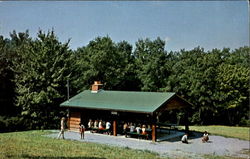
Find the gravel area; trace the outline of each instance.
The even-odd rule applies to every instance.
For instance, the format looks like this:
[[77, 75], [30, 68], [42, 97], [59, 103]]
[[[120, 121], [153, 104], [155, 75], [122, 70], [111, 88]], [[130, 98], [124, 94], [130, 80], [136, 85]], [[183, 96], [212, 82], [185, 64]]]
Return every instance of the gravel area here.
[[[184, 144], [179, 141], [170, 142], [170, 141], [153, 142], [148, 140], [139, 139], [131, 138], [126, 138], [123, 136], [112, 136], [101, 134], [91, 133], [87, 131], [85, 134], [85, 139], [81, 140], [79, 133], [67, 131], [65, 134], [65, 139], [75, 140], [87, 142], [91, 142], [105, 144], [113, 146], [128, 147], [132, 149], [148, 150], [150, 151], [159, 153], [160, 155], [167, 156], [173, 158], [183, 157], [192, 158], [202, 158], [202, 155], [206, 154], [224, 156], [232, 156], [246, 158], [250, 157], [246, 154], [241, 153], [242, 150], [249, 150], [249, 141], [246, 141], [233, 138], [227, 138], [220, 136], [209, 136], [209, 143], [202, 143], [200, 138], [189, 139], [190, 144]], [[57, 137], [59, 131], [57, 131], [47, 136], [55, 138]]]

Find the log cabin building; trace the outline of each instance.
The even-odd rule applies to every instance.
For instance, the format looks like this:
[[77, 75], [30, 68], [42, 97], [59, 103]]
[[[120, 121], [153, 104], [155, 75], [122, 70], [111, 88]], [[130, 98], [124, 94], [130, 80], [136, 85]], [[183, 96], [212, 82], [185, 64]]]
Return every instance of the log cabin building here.
[[115, 136], [123, 130], [122, 126], [122, 122], [126, 122], [141, 123], [151, 125], [151, 130], [152, 141], [156, 141], [157, 125], [157, 121], [162, 114], [166, 111], [177, 109], [184, 109], [186, 113], [185, 118], [185, 128], [188, 132], [187, 108], [192, 105], [175, 93], [171, 92], [144, 92], [122, 91], [111, 91], [103, 90], [101, 82], [95, 81], [93, 85], [91, 90], [86, 90], [69, 99], [70, 100], [63, 102], [60, 106], [69, 109], [68, 126], [69, 130], [74, 131], [78, 131], [79, 125], [80, 122], [87, 126], [89, 119], [97, 119], [105, 121], [109, 121], [112, 125], [113, 135]]

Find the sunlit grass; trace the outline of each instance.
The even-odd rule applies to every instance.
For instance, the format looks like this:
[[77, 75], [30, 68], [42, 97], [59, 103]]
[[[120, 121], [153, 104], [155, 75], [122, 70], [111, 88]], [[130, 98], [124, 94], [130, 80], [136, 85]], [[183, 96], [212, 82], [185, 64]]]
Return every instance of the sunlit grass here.
[[117, 147], [103, 145], [101, 144], [89, 143], [76, 141], [66, 140], [60, 140], [46, 137], [42, 136], [50, 132], [46, 131], [28, 131], [26, 132], [4, 133], [0, 134], [0, 158], [76, 158], [74, 159], [81, 158], [98, 158], [96, 159], [105, 158], [110, 158], [108, 159], [117, 158], [132, 158], [143, 158], [147, 159], [158, 158], [163, 158], [165, 157], [160, 157], [157, 153], [153, 153], [148, 151], [142, 151]]
[[[60, 140], [51, 138], [43, 136], [52, 132], [48, 131], [27, 131], [24, 132], [0, 133], [0, 159], [10, 158], [12, 159], [16, 158], [27, 159], [67, 159], [65, 158], [74, 159], [128, 159], [136, 159], [134, 158], [143, 159], [163, 159], [168, 157], [164, 156], [160, 156], [159, 154], [146, 150], [144, 151], [131, 149], [127, 147], [123, 148], [119, 147], [109, 146], [101, 144], [92, 143], [75, 141], [71, 140]], [[233, 159], [234, 157], [219, 156], [209, 155], [203, 155], [202, 157], [210, 159]], [[183, 159], [189, 159], [182, 156], [177, 157]]]

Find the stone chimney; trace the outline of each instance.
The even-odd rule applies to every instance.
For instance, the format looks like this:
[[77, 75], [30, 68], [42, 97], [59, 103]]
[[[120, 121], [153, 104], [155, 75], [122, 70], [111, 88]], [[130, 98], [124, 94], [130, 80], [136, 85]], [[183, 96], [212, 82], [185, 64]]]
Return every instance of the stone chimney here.
[[93, 93], [98, 93], [98, 91], [102, 89], [103, 84], [101, 84], [101, 81], [94, 81], [94, 85], [93, 83], [91, 91]]

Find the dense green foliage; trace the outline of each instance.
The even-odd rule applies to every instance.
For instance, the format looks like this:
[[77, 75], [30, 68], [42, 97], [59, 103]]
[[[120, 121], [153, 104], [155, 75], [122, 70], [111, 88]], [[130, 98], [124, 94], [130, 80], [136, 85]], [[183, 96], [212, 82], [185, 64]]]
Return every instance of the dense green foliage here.
[[[85, 89], [89, 89], [94, 80], [101, 80], [104, 84], [104, 89], [111, 90], [156, 91], [169, 91], [176, 92], [193, 104], [189, 116], [192, 124], [212, 124], [241, 125], [249, 125], [249, 77], [250, 79], [249, 58], [250, 47], [243, 47], [233, 50], [226, 48], [221, 50], [215, 49], [207, 51], [199, 47], [187, 51], [183, 49], [175, 52], [169, 52], [165, 50], [165, 42], [159, 38], [155, 40], [145, 39], [139, 39], [135, 44], [134, 50], [132, 45], [125, 41], [114, 43], [110, 37], [99, 37], [89, 42], [89, 44], [75, 50], [69, 50], [69, 41], [65, 43], [60, 43], [53, 30], [46, 33], [39, 31], [35, 40], [29, 37], [28, 31], [17, 34], [15, 31], [10, 34], [10, 39], [0, 36], [0, 95], [1, 93], [0, 102], [2, 119], [12, 117], [10, 122], [20, 119], [17, 123], [28, 129], [41, 128], [54, 128], [58, 126], [60, 116], [65, 115], [66, 111], [59, 108], [59, 104], [67, 99], [67, 80], [69, 80], [70, 86], [70, 95], [72, 96]], [[2, 124], [0, 123], [1, 130], [12, 130], [5, 128], [8, 123]]]

